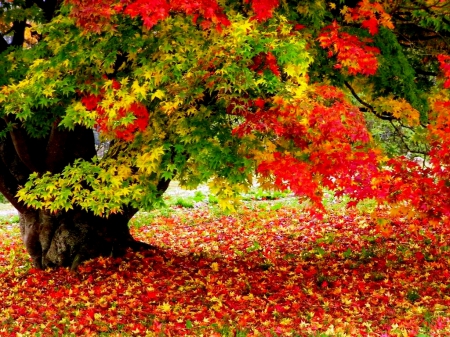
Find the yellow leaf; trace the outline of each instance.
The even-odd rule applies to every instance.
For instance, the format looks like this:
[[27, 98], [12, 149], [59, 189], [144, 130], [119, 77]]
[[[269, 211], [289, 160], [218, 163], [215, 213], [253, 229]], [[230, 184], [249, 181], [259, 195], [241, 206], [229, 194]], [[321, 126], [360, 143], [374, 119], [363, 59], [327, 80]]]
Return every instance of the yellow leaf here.
[[54, 90], [52, 86], [46, 86], [42, 92], [43, 92], [44, 96], [49, 97], [51, 97], [53, 94]]
[[376, 100], [376, 108], [378, 113], [381, 114], [388, 112], [398, 119], [402, 119], [407, 125], [412, 126], [418, 125], [420, 122], [420, 115], [419, 111], [412, 107], [411, 104], [404, 99], [397, 99], [392, 96], [387, 97], [381, 97]]
[[145, 98], [147, 94], [147, 91], [144, 85], [142, 87], [137, 80], [135, 80], [132, 85], [133, 94], [142, 96], [142, 98]]
[[159, 306], [159, 309], [163, 311], [164, 312], [170, 312], [171, 310], [171, 306], [168, 302], [164, 302], [163, 304]]
[[292, 319], [288, 318], [282, 318], [280, 322], [281, 325], [290, 325], [292, 323]]
[[48, 185], [46, 188], [46, 190], [50, 192], [51, 193], [55, 188], [56, 190], [56, 186], [52, 185]]
[[162, 90], [158, 89], [157, 91], [152, 94], [151, 99], [152, 101], [156, 96], [156, 98], [161, 99], [165, 96], [165, 94]]
[[129, 80], [128, 77], [124, 77], [126, 78], [121, 79], [120, 83], [122, 86], [126, 86], [127, 85]]
[[219, 270], [219, 266], [217, 262], [213, 262], [211, 265], [211, 269], [215, 272], [218, 272]]
[[119, 177], [126, 178], [130, 176], [132, 172], [132, 171], [130, 167], [124, 165], [120, 165], [117, 169], [117, 173]]

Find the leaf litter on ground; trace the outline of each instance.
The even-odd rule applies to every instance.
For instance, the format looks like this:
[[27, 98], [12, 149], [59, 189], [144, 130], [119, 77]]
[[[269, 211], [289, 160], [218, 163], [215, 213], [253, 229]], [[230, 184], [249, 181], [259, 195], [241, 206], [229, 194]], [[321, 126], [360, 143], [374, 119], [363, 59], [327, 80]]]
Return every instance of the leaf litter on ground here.
[[134, 219], [133, 236], [154, 246], [158, 249], [135, 253], [129, 252], [122, 258], [107, 257], [85, 262], [76, 275], [66, 269], [40, 271], [32, 268], [22, 245], [18, 228], [1, 229], [0, 266], [0, 336], [11, 336], [241, 336], [448, 336], [450, 332], [450, 252], [448, 223], [432, 223], [384, 215], [383, 219], [348, 211], [346, 215], [330, 215], [323, 220], [309, 218], [298, 208], [286, 206], [275, 210], [243, 207], [236, 215], [226, 215], [211, 211], [208, 207], [196, 209], [179, 209], [165, 215], [150, 216], [142, 213]]

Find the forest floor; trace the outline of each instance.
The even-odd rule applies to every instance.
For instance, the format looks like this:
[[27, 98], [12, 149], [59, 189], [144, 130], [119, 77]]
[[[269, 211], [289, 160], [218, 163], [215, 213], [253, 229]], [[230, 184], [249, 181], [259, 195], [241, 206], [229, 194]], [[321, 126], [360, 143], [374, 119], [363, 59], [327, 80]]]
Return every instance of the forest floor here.
[[41, 271], [33, 269], [20, 241], [16, 215], [3, 217], [0, 235], [0, 336], [9, 336], [295, 336], [299, 337], [352, 336], [416, 336], [421, 337], [450, 336], [450, 227], [448, 222], [429, 222], [376, 209], [370, 200], [354, 209], [345, 209], [345, 201], [339, 202], [331, 197], [324, 203], [330, 213], [322, 219], [312, 218], [305, 213], [302, 205], [288, 194], [269, 193], [257, 190], [246, 196], [242, 205], [235, 214], [222, 212], [205, 190], [167, 195], [166, 206], [151, 212], [140, 212], [131, 222], [134, 237], [158, 247], [155, 251], [130, 252], [123, 258], [101, 258], [83, 263], [75, 275], [64, 269]]

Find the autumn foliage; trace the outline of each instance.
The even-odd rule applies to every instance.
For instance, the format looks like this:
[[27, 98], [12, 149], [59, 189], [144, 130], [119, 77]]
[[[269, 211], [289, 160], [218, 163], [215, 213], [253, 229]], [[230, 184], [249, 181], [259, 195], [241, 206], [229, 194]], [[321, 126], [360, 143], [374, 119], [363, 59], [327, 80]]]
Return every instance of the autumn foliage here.
[[391, 20], [391, 15], [388, 14], [382, 4], [378, 2], [372, 2], [368, 0], [362, 0], [364, 1], [359, 1], [355, 8], [346, 8], [344, 11], [343, 9], [345, 21], [350, 22], [356, 22], [369, 31], [370, 35], [375, 35], [379, 32], [379, 27], [385, 27], [391, 29], [395, 28]]
[[276, 210], [264, 210], [263, 203], [253, 209], [245, 208], [233, 216], [215, 215], [206, 208], [174, 211], [171, 215], [154, 217], [151, 224], [145, 224], [148, 219], [144, 214], [134, 220], [141, 227], [133, 233], [141, 239], [160, 246], [157, 251], [130, 253], [123, 258], [101, 258], [82, 265], [76, 275], [63, 268], [55, 272], [33, 270], [25, 271], [28, 261], [14, 230], [3, 230], [0, 259], [1, 295], [3, 300], [0, 306], [1, 319], [0, 332], [3, 336], [54, 334], [61, 336], [94, 336], [102, 333], [114, 336], [195, 336], [201, 334], [211, 336], [226, 336], [239, 333], [244, 336], [309, 336], [320, 333], [324, 336], [417, 336], [446, 336], [450, 331], [450, 320], [446, 312], [449, 302], [448, 278], [450, 274], [448, 241], [450, 236], [448, 224], [438, 223], [431, 227], [425, 222], [377, 214], [371, 216], [354, 213], [330, 216], [326, 222], [308, 219], [300, 209], [287, 207]]
[[[0, 3], [0, 191], [21, 213], [21, 235], [35, 268], [19, 247], [16, 225], [0, 230], [0, 335], [11, 336], [83, 335], [190, 336], [446, 336], [450, 334], [449, 306], [450, 128], [450, 56], [448, 52], [450, 1], [401, 0], [319, 1], [239, 0], [105, 0], [25, 1], [13, 0]], [[189, 190], [206, 183], [225, 214], [204, 208], [153, 217], [149, 212], [164, 201], [164, 193], [173, 179]], [[242, 204], [242, 198], [254, 186], [294, 194], [302, 205], [270, 204], [257, 209]], [[370, 211], [361, 210], [365, 202], [372, 203]], [[66, 265], [69, 269], [37, 270]], [[137, 242], [132, 235], [154, 246]]]
[[[150, 2], [145, 0], [131, 1], [124, 1], [117, 3], [109, 0], [92, 2], [92, 6], [86, 6], [84, 1], [70, 1], [74, 6], [72, 13], [81, 27], [90, 30], [99, 31], [105, 28], [102, 24], [108, 23], [112, 15], [116, 15], [121, 13], [128, 15], [132, 18], [138, 17], [142, 19], [144, 26], [149, 29], [153, 27], [160, 21], [168, 18], [171, 12], [181, 12], [193, 16], [193, 21], [196, 23], [199, 17], [201, 20], [201, 27], [208, 28], [213, 25], [219, 30], [223, 26], [228, 26], [229, 22], [223, 11], [215, 0], [188, 1], [182, 0], [166, 1], [168, 0], [155, 0]], [[266, 14], [267, 8], [258, 14], [260, 16]]]
[[450, 56], [446, 55], [438, 55], [437, 58], [439, 62], [439, 64], [442, 70], [445, 80], [444, 87], [448, 89], [449, 87], [450, 89]]
[[[109, 215], [109, 204], [114, 213], [119, 211], [118, 204], [147, 208], [161, 197], [154, 187], [158, 179], [182, 179], [188, 187], [208, 180], [225, 208], [234, 208], [239, 195], [251, 186], [255, 178], [265, 188], [289, 189], [311, 201], [313, 214], [324, 209], [321, 200], [325, 189], [353, 198], [352, 205], [365, 198], [375, 198], [381, 203], [394, 203], [396, 209], [412, 207], [423, 216], [439, 217], [450, 212], [446, 202], [430, 196], [441, 192], [446, 195], [446, 163], [447, 145], [444, 122], [448, 105], [449, 57], [435, 44], [417, 44], [420, 50], [437, 51], [429, 63], [406, 47], [402, 22], [398, 17], [407, 15], [399, 9], [407, 6], [364, 0], [351, 5], [329, 3], [312, 15], [307, 5], [292, 8], [277, 1], [251, 1], [233, 2], [168, 0], [86, 1], [68, 0], [63, 7], [63, 16], [54, 22], [68, 31], [67, 39], [77, 41], [81, 49], [93, 50], [86, 54], [76, 54], [51, 28], [46, 38], [51, 57], [58, 59], [59, 55], [78, 55], [55, 66], [44, 61], [35, 62], [36, 73], [16, 88], [5, 86], [0, 101], [8, 102], [9, 113], [22, 109], [26, 115], [27, 107], [14, 107], [27, 86], [43, 86], [48, 107], [69, 81], [75, 94], [60, 120], [60, 125], [69, 129], [78, 124], [99, 130], [102, 140], [118, 147], [114, 158], [86, 164], [75, 162], [63, 173], [35, 175], [19, 193], [19, 198], [31, 206], [56, 211], [74, 203], [101, 215]], [[368, 127], [368, 119], [377, 117], [388, 122], [375, 131], [397, 138], [397, 154], [386, 153], [387, 144], [373, 135], [374, 126]], [[77, 201], [80, 187], [65, 178], [74, 173], [86, 178], [93, 172], [103, 177], [101, 182], [87, 178], [81, 203]], [[113, 188], [122, 188], [123, 193], [101, 199], [105, 206], [97, 206], [101, 183], [108, 183], [113, 171]], [[436, 77], [437, 90], [424, 78], [414, 79], [414, 68], [419, 63], [424, 69], [417, 71]], [[55, 70], [58, 84], [42, 83], [43, 74]], [[436, 20], [447, 12], [444, 7], [420, 9], [436, 15]], [[427, 164], [420, 166], [410, 159], [419, 154]], [[66, 190], [65, 199], [51, 191]], [[43, 185], [48, 186], [44, 195], [37, 190]], [[128, 169], [115, 170], [116, 163]], [[41, 102], [30, 102], [30, 109]], [[416, 25], [426, 25], [419, 18]]]
[[373, 75], [377, 72], [378, 62], [376, 56], [379, 52], [378, 48], [370, 46], [371, 39], [367, 38], [365, 41], [361, 41], [357, 36], [351, 35], [345, 32], [339, 32], [340, 26], [335, 22], [324, 28], [318, 39], [319, 39], [321, 47], [329, 49], [328, 56], [331, 57], [336, 56], [338, 62], [333, 66], [337, 69], [345, 68], [351, 76], [359, 74], [368, 75]]
[[[146, 107], [142, 104], [137, 102], [133, 102], [128, 106], [120, 107], [117, 112], [114, 112], [115, 116], [111, 116], [101, 105], [102, 99], [103, 99], [102, 95], [87, 94], [82, 97], [81, 101], [88, 111], [96, 111], [98, 115], [95, 127], [100, 133], [105, 134], [113, 133], [116, 138], [128, 141], [132, 141], [134, 136], [137, 132], [144, 132], [148, 123], [149, 114]], [[121, 85], [117, 81], [113, 80], [111, 85], [114, 91], [120, 89]], [[131, 121], [123, 121], [127, 116], [131, 117]], [[119, 126], [113, 124], [117, 124], [118, 122]]]
[[[67, 0], [62, 3], [39, 1], [26, 3], [14, 0], [0, 5], [0, 137], [0, 190], [29, 220], [30, 228], [46, 228], [40, 221], [51, 219], [49, 237], [70, 227], [65, 220], [79, 219], [77, 231], [84, 233], [89, 220], [121, 219], [122, 223], [105, 242], [119, 242], [120, 233], [127, 233], [127, 222], [139, 209], [149, 211], [162, 202], [164, 193], [173, 179], [190, 190], [205, 182], [223, 210], [240, 211], [242, 195], [256, 184], [266, 190], [292, 191], [306, 205], [304, 211], [312, 219], [281, 212], [270, 226], [262, 222], [263, 232], [239, 232], [226, 221], [237, 222], [235, 217], [201, 225], [203, 243], [215, 242], [210, 249], [218, 252], [204, 257], [187, 241], [188, 249], [169, 239], [174, 248], [157, 255], [127, 255], [126, 260], [102, 259], [90, 264], [111, 277], [79, 296], [108, 298], [100, 305], [105, 311], [111, 301], [141, 310], [139, 315], [155, 315], [148, 327], [134, 320], [131, 333], [170, 331], [187, 334], [195, 321], [197, 332], [230, 319], [239, 327], [283, 335], [304, 323], [310, 334], [330, 328], [357, 334], [344, 321], [330, 321], [327, 312], [331, 310], [345, 317], [355, 305], [364, 315], [358, 318], [375, 323], [375, 316], [387, 315], [386, 326], [377, 325], [379, 334], [392, 334], [394, 324], [413, 335], [421, 325], [448, 324], [440, 317], [426, 323], [414, 305], [411, 328], [391, 306], [409, 295], [420, 294], [427, 308], [447, 300], [441, 277], [448, 276], [444, 246], [450, 207], [450, 56], [448, 50], [450, 4], [446, 1], [326, 1], [200, 0]], [[59, 246], [39, 233], [22, 237], [38, 239], [26, 245], [29, 251], [39, 250], [36, 261], [45, 260], [48, 250]], [[350, 237], [372, 237], [382, 249], [374, 260], [350, 262], [344, 257], [368, 254], [373, 247], [356, 241]], [[347, 200], [348, 218], [332, 218], [323, 200], [331, 193], [337, 202]], [[323, 233], [322, 226], [335, 234], [337, 243], [329, 246], [329, 265], [321, 264], [323, 242], [311, 232]], [[377, 216], [388, 221], [356, 217], [354, 207], [366, 199], [376, 203]], [[89, 334], [103, 315], [87, 304], [80, 313]], [[399, 257], [390, 238], [399, 244], [401, 235], [413, 237], [419, 248]], [[402, 265], [399, 260], [426, 264], [438, 283]], [[23, 285], [49, 285], [48, 275], [33, 270]], [[178, 238], [191, 235], [179, 222], [167, 218], [160, 220], [173, 227]], [[49, 297], [67, 297], [75, 280], [61, 271], [62, 278], [69, 277], [68, 288], [60, 287]], [[22, 302], [6, 313], [14, 321], [28, 309]], [[274, 285], [255, 263], [268, 268], [284, 287]], [[114, 326], [126, 323], [126, 310], [105, 324]], [[74, 261], [53, 258], [76, 267], [75, 243], [67, 252]], [[254, 236], [253, 245], [234, 242], [242, 234]], [[304, 249], [314, 251], [313, 264], [300, 258]], [[164, 247], [167, 233], [159, 233], [153, 244]], [[142, 290], [131, 303], [125, 298], [136, 286]], [[130, 290], [118, 279], [140, 279]], [[308, 317], [297, 314], [304, 311], [302, 302], [315, 309]], [[48, 317], [58, 316], [58, 304], [52, 302]], [[121, 290], [107, 297], [105, 283]], [[212, 227], [227, 245], [212, 240]], [[120, 271], [135, 268], [122, 274], [105, 272], [106, 267]], [[82, 279], [97, 280], [82, 269]], [[237, 262], [236, 251], [250, 253], [242, 258]], [[59, 238], [77, 237], [70, 230]], [[103, 232], [90, 223], [90, 233]], [[93, 130], [99, 133], [99, 142], [94, 144]], [[197, 273], [184, 275], [182, 266]], [[209, 303], [201, 303], [201, 296], [210, 296]], [[336, 272], [348, 270], [341, 281]], [[189, 280], [210, 277], [192, 285]], [[381, 284], [373, 272], [384, 275]], [[135, 243], [130, 236], [122, 245]], [[242, 314], [245, 306], [251, 308], [248, 315]], [[244, 212], [245, 222], [254, 215]], [[31, 313], [37, 321], [40, 311]], [[436, 246], [423, 245], [428, 239]], [[295, 287], [301, 280], [305, 288]], [[349, 290], [351, 299], [342, 295]]]

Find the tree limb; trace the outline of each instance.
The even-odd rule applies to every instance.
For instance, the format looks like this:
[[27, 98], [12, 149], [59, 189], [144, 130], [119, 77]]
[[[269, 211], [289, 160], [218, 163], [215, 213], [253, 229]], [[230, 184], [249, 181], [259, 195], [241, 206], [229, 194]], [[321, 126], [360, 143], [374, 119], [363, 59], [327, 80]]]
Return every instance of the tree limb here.
[[66, 154], [70, 152], [70, 158], [66, 158], [66, 165], [73, 162], [74, 160], [78, 158], [86, 160], [90, 160], [96, 156], [95, 141], [93, 131], [92, 129], [88, 129], [82, 126], [76, 126], [74, 130], [69, 132], [69, 138], [67, 142], [67, 148]]
[[5, 197], [20, 213], [24, 213], [28, 208], [21, 202], [20, 203], [16, 197], [19, 187], [16, 180], [11, 174], [5, 164], [0, 160], [0, 191]]
[[13, 24], [13, 29], [14, 33], [11, 45], [14, 46], [22, 46], [25, 40], [25, 35], [26, 21], [15, 21]]
[[0, 54], [5, 51], [6, 51], [6, 50], [9, 46], [9, 45], [5, 39], [3, 35], [0, 35]]
[[402, 143], [408, 152], [413, 153], [424, 155], [424, 156], [428, 154], [428, 152], [416, 150], [412, 150], [406, 142], [404, 138], [404, 136], [400, 129], [397, 128], [393, 122], [394, 121], [390, 121], [390, 123], [398, 135]]
[[0, 143], [0, 158], [4, 165], [8, 168], [9, 172], [14, 178], [18, 185], [22, 185], [25, 184], [31, 172], [23, 163], [20, 159], [16, 152], [10, 136], [8, 134]]
[[[20, 159], [30, 171], [35, 172], [41, 172], [41, 167], [32, 159], [32, 155], [30, 151], [30, 147], [27, 141], [28, 137], [25, 131], [16, 124], [10, 132], [11, 139], [14, 146], [16, 152]], [[11, 122], [7, 116], [3, 117], [7, 123]]]
[[66, 129], [62, 129], [58, 127], [58, 122], [55, 121], [52, 127], [46, 148], [45, 169], [54, 173], [59, 172], [67, 165], [71, 164], [75, 159], [80, 158], [86, 160], [91, 160], [96, 154], [94, 137], [92, 129], [87, 129], [81, 126], [76, 126], [74, 130], [70, 131]]
[[434, 72], [426, 71], [419, 69], [415, 69], [416, 74], [428, 76], [438, 76], [438, 74]]
[[390, 114], [380, 114], [376, 112], [375, 108], [366, 102], [362, 100], [351, 86], [347, 81], [344, 81], [344, 85], [347, 87], [358, 102], [365, 107], [377, 117], [380, 119], [390, 121], [398, 119], [396, 118]]
[[51, 19], [52, 19], [55, 13], [57, 8], [61, 5], [61, 1], [55, 0], [34, 0], [34, 3], [40, 8], [41, 8], [48, 23]]
[[[416, 0], [412, 0], [412, 3], [414, 3], [418, 6], [428, 14], [432, 16], [433, 16], [434, 12], [433, 14], [430, 8], [432, 7], [424, 6], [426, 5], [420, 3]], [[446, 39], [440, 32], [436, 32], [442, 39], [443, 42], [448, 46], [449, 44]], [[450, 22], [444, 15], [441, 20], [445, 23], [449, 25], [450, 25]]]
[[26, 209], [25, 205], [17, 200], [15, 196], [19, 188], [20, 184], [25, 182], [30, 172], [28, 170], [17, 157], [13, 145], [9, 136], [0, 143], [0, 152], [1, 156], [0, 165], [0, 191], [7, 199], [19, 212], [23, 213]]
[[69, 136], [69, 130], [60, 130], [58, 127], [58, 123], [55, 121], [52, 126], [52, 128], [46, 150], [46, 155], [45, 162], [46, 170], [55, 173], [63, 169], [67, 163], [65, 159], [67, 150], [66, 147]]

